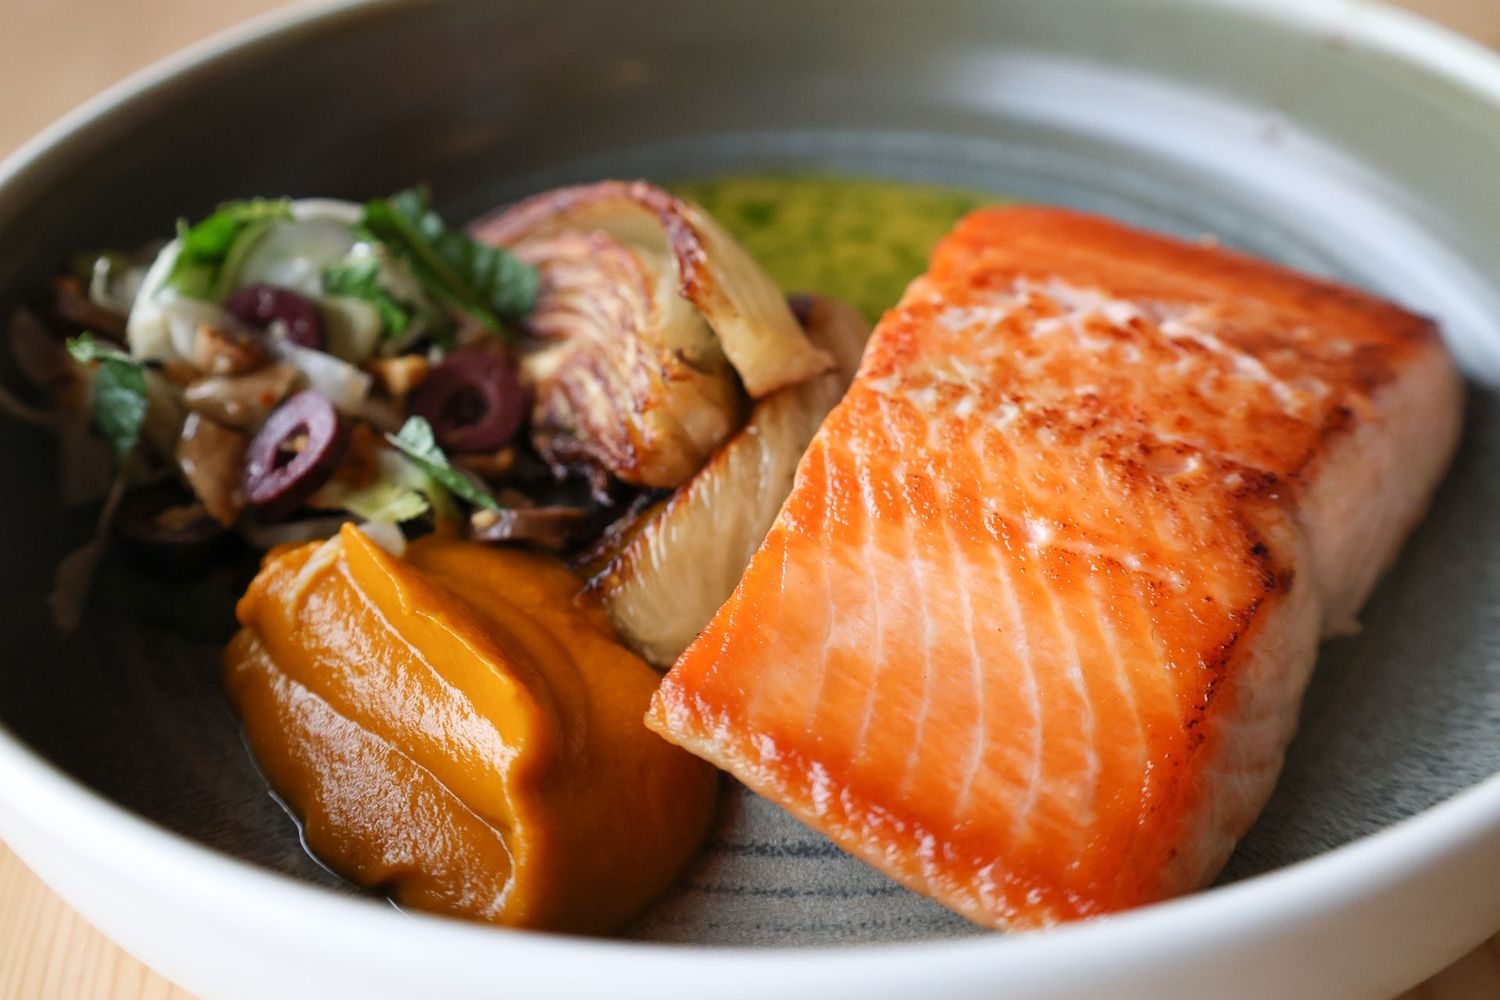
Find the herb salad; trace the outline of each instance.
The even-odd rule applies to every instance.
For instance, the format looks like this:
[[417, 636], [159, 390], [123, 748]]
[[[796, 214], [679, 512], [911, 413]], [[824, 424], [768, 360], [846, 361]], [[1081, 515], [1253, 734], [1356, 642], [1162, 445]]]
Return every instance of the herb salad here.
[[[228, 202], [197, 223], [179, 222], [173, 238], [134, 252], [83, 257], [11, 325], [10, 347], [32, 393], [0, 393], [6, 409], [57, 432], [65, 505], [102, 504], [97, 537], [64, 565], [55, 605], [64, 624], [76, 622], [85, 585], [109, 540], [153, 568], [203, 567], [228, 543], [256, 550], [332, 535], [345, 520], [364, 523], [392, 543], [434, 530], [491, 543], [517, 542], [561, 552], [589, 576], [616, 562], [670, 493], [684, 491], [779, 390], [806, 383], [834, 365], [826, 344], [811, 343], [777, 285], [842, 292], [871, 317], [891, 302], [936, 234], [979, 197], [968, 193], [833, 178], [725, 178], [668, 192], [644, 183], [606, 182], [544, 192], [459, 229], [445, 222], [419, 187], [360, 204], [330, 199], [252, 199]], [[835, 276], [809, 264], [836, 248], [845, 264]], [[878, 241], [867, 226], [872, 212], [887, 222]]]
[[185, 552], [219, 545], [232, 533], [257, 548], [329, 534], [344, 519], [464, 533], [470, 511], [500, 509], [495, 491], [508, 490], [508, 504], [533, 506], [549, 470], [519, 454], [515, 439], [524, 422], [528, 395], [517, 374], [518, 328], [538, 299], [538, 271], [502, 247], [485, 244], [443, 221], [420, 188], [361, 204], [331, 200], [256, 199], [228, 202], [197, 223], [179, 222], [175, 238], [132, 255], [110, 252], [82, 259], [11, 326], [10, 345], [38, 403], [3, 394], [10, 411], [59, 433], [67, 499], [76, 504], [106, 501], [97, 538], [70, 563], [54, 602], [60, 622], [75, 623], [90, 572], [110, 534], [149, 543], [131, 547], [167, 567], [196, 564]]

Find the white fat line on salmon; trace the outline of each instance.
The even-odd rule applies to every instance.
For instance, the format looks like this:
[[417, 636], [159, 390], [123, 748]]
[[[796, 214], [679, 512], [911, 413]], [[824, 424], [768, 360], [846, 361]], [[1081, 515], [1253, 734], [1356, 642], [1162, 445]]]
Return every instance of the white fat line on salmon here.
[[[1117, 330], [1138, 329], [1157, 333], [1168, 342], [1189, 341], [1228, 361], [1233, 377], [1265, 385], [1283, 411], [1294, 418], [1306, 412], [1308, 405], [1328, 395], [1328, 387], [1312, 377], [1291, 384], [1277, 377], [1255, 356], [1228, 343], [1213, 332], [1218, 312], [1215, 306], [1132, 301], [1115, 297], [1096, 289], [1077, 286], [1054, 279], [1039, 283], [1024, 278], [1017, 280], [1012, 293], [999, 293], [989, 307], [955, 307], [941, 313], [939, 321], [955, 332], [967, 327], [961, 322], [966, 316], [978, 324], [993, 315], [992, 326], [1004, 321], [1019, 305], [1046, 302], [1062, 311], [1060, 315], [1040, 318], [1032, 326], [1032, 337], [1048, 335], [1064, 329], [1073, 334], [1078, 345], [1094, 353], [1121, 349], [1131, 356], [1127, 360], [1139, 360], [1139, 348], [1129, 342], [1095, 336], [1090, 329], [1100, 320]], [[1186, 371], [1195, 361], [1187, 354], [1177, 362]], [[1310, 340], [1316, 333], [1302, 326], [1298, 336]]]
[[1158, 321], [1157, 317], [1169, 314], [1170, 307], [1154, 303], [1144, 304], [1110, 295], [1100, 290], [1075, 285], [1053, 278], [1041, 283], [1021, 277], [1014, 285], [1017, 294], [1028, 296], [1035, 296], [1048, 300], [1061, 309], [1071, 318], [1080, 319], [1090, 316], [1098, 316], [1115, 327], [1124, 327], [1137, 320]]
[[[922, 629], [921, 651], [922, 659], [922, 686], [921, 701], [917, 711], [912, 742], [903, 765], [904, 771], [900, 785], [903, 794], [909, 793], [914, 774], [913, 765], [922, 743], [928, 713], [931, 702], [933, 626], [933, 616], [928, 610], [926, 581], [929, 577], [927, 561], [920, 553], [911, 559], [910, 588], [907, 599], [914, 595]], [[913, 479], [910, 463], [911, 455], [902, 449], [894, 468], [895, 477], [904, 489]], [[889, 409], [882, 405], [879, 409], [886, 440], [894, 444], [900, 441], [900, 433]], [[931, 467], [924, 467], [917, 472], [920, 477], [933, 480]]]
[[[1020, 520], [1021, 536], [1025, 538], [1028, 547], [1037, 552], [1050, 549], [1076, 556], [1090, 563], [1108, 563], [1120, 566], [1131, 572], [1150, 576], [1161, 580], [1180, 592], [1186, 590], [1188, 583], [1187, 578], [1179, 571], [1144, 560], [1140, 552], [1115, 546], [1104, 546], [1085, 538], [1064, 536], [1058, 531], [1067, 527], [1054, 521], [1024, 514]], [[985, 509], [987, 515], [1014, 522], [1010, 513], [992, 502], [986, 502]]]
[[1002, 296], [987, 302], [975, 305], [947, 306], [935, 317], [935, 323], [950, 333], [958, 333], [977, 325], [996, 326], [1013, 315], [1024, 302], [1012, 296]]
[[[984, 391], [989, 381], [982, 370], [975, 366], [957, 359], [943, 359], [901, 375], [893, 374], [868, 380], [864, 386], [883, 398], [903, 400], [926, 413], [932, 413], [946, 402], [948, 414], [964, 422], [978, 411], [983, 401]], [[993, 408], [992, 425], [1001, 426], [1015, 419], [1021, 411], [1014, 403], [1006, 401]]]

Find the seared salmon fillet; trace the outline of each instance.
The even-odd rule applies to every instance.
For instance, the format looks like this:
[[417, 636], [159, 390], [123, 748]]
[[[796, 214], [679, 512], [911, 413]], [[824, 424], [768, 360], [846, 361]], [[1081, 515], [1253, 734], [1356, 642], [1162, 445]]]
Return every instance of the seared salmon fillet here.
[[666, 677], [647, 717], [652, 729], [726, 769], [872, 865], [980, 923], [1019, 929], [1119, 910], [1186, 892], [1210, 882], [1266, 802], [1279, 771], [1320, 637], [1344, 630], [1425, 508], [1457, 442], [1462, 384], [1433, 324], [1386, 301], [1223, 250], [1133, 230], [1101, 218], [1050, 208], [993, 208], [969, 215], [936, 249], [930, 268], [877, 327], [852, 388], [824, 423], [798, 466], [793, 492], [734, 593]]

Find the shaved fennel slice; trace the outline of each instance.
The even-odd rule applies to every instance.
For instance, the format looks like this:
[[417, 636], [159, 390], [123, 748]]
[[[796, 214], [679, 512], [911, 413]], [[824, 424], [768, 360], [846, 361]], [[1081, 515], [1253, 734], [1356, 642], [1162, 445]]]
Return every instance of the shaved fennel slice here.
[[330, 217], [299, 213], [295, 205], [292, 219], [272, 224], [227, 275], [224, 283], [227, 291], [251, 285], [268, 285], [289, 289], [314, 300], [322, 296], [322, 272], [344, 258], [358, 242], [353, 226], [337, 214]]
[[373, 377], [356, 366], [327, 353], [298, 345], [289, 339], [279, 321], [272, 325], [267, 343], [275, 359], [297, 369], [311, 388], [326, 398], [343, 414], [358, 413], [369, 396], [373, 385]]
[[365, 522], [358, 525], [358, 529], [377, 545], [391, 555], [397, 558], [404, 556], [406, 547], [406, 538], [400, 529], [393, 524], [381, 522]]
[[808, 311], [807, 330], [810, 340], [835, 358], [836, 369], [817, 378], [780, 391], [758, 402], [746, 426], [642, 526], [628, 534], [620, 552], [586, 586], [584, 595], [604, 608], [625, 642], [656, 666], [669, 666], [728, 598], [789, 494], [798, 462], [829, 411], [842, 397], [851, 382], [871, 330], [855, 309], [835, 299], [813, 298]]

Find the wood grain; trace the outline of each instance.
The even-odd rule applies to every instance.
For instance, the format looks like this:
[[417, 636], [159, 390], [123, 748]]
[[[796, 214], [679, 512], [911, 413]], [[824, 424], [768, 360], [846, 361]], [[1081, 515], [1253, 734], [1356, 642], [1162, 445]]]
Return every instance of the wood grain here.
[[[13, 29], [0, 33], [0, 154], [6, 153], [72, 106], [126, 74], [171, 51], [238, 21], [286, 4], [283, 0], [5, 0], [4, 12]], [[58, 898], [9, 851], [0, 844], [0, 1000], [193, 1000], [188, 994], [119, 949]], [[1498, 935], [1400, 1000], [1486, 1000], [1500, 996], [1500, 939]], [[1404, 0], [1403, 5], [1500, 48], [1500, 0]]]
[[7, 1000], [192, 1000], [192, 996], [141, 964], [103, 936], [52, 892], [23, 865], [15, 855], [0, 845], [0, 998]]

